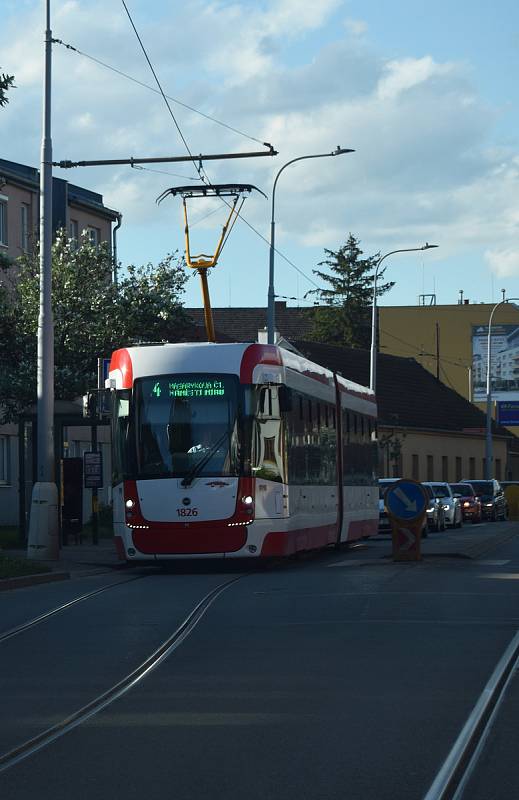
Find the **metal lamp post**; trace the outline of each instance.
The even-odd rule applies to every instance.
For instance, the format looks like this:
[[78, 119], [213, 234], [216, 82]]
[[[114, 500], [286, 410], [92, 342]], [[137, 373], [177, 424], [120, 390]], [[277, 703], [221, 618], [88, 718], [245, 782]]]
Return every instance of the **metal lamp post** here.
[[491, 374], [491, 331], [494, 314], [499, 307], [510, 302], [519, 302], [519, 298], [509, 298], [501, 301], [495, 304], [490, 314], [488, 327], [487, 342], [487, 364], [486, 387], [486, 435], [485, 458], [485, 480], [492, 480], [493, 445], [491, 424], [492, 422], [492, 397]]
[[388, 252], [379, 259], [376, 265], [375, 271], [373, 291], [372, 312], [371, 341], [370, 364], [370, 387], [374, 393], [376, 390], [376, 331], [377, 301], [377, 281], [380, 267], [383, 261], [388, 257], [394, 254], [398, 253], [420, 251], [437, 248], [439, 246], [426, 243], [424, 246], [411, 248], [399, 249]]
[[268, 303], [267, 322], [268, 344], [275, 344], [275, 308], [274, 275], [275, 241], [275, 221], [274, 217], [275, 205], [275, 193], [278, 180], [285, 168], [296, 162], [304, 160], [317, 158], [335, 156], [347, 153], [355, 152], [355, 150], [342, 148], [338, 146], [335, 151], [328, 153], [310, 155], [294, 158], [283, 165], [278, 172], [275, 178], [272, 192], [271, 215], [271, 229], [269, 259], [269, 272]]

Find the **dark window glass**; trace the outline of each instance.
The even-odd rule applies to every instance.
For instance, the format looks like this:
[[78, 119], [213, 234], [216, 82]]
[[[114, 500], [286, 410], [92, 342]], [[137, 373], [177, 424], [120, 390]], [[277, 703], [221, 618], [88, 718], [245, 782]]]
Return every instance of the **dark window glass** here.
[[[237, 410], [238, 381], [235, 376], [207, 375], [194, 374], [158, 376], [135, 380], [135, 417], [137, 477], [185, 477], [195, 470], [199, 476], [230, 476], [239, 474]], [[270, 397], [262, 396], [264, 407], [270, 403]]]

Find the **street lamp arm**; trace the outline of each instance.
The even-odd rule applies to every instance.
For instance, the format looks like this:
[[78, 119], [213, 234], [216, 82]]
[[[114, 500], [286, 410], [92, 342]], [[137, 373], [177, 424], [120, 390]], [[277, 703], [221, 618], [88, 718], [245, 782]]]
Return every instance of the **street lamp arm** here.
[[279, 170], [276, 175], [273, 185], [271, 203], [270, 245], [269, 252], [269, 277], [268, 294], [267, 317], [267, 332], [269, 344], [274, 344], [275, 334], [275, 304], [274, 281], [274, 264], [275, 242], [275, 194], [278, 180], [285, 168], [299, 161], [317, 158], [335, 156], [347, 153], [356, 152], [352, 149], [341, 148], [339, 145], [334, 151], [328, 153], [314, 154], [297, 157], [285, 163]]
[[492, 355], [491, 350], [491, 334], [493, 317], [497, 309], [505, 304], [517, 302], [519, 298], [508, 298], [500, 301], [494, 305], [490, 314], [487, 335], [487, 365], [486, 388], [486, 431], [485, 454], [485, 477], [488, 481], [492, 478], [493, 468], [493, 451], [492, 428], [492, 402], [491, 359]]
[[324, 157], [336, 156], [344, 153], [355, 152], [353, 149], [347, 149], [338, 147], [335, 151], [320, 154], [308, 155], [294, 158], [285, 163], [279, 170], [276, 175], [273, 185], [271, 204], [271, 221], [274, 222], [275, 193], [278, 180], [282, 172], [289, 166], [299, 161]]
[[370, 368], [370, 388], [374, 393], [376, 390], [376, 333], [377, 311], [377, 281], [380, 267], [383, 261], [390, 256], [399, 253], [421, 251], [436, 248], [439, 246], [427, 243], [420, 247], [396, 249], [385, 254], [379, 258], [376, 264], [373, 282], [372, 317], [371, 330]]
[[375, 274], [375, 283], [378, 276], [379, 268], [382, 262], [388, 257], [394, 254], [398, 253], [420, 251], [436, 248], [439, 246], [437, 245], [429, 245], [427, 242], [424, 246], [416, 248], [411, 248], [397, 249], [389, 252], [382, 256], [378, 261], [376, 265]]

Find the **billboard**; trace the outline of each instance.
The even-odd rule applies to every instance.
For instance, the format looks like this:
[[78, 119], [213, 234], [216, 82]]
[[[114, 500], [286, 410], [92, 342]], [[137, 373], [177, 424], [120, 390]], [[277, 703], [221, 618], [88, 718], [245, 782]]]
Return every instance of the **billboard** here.
[[[491, 341], [491, 377], [492, 399], [497, 401], [504, 400], [508, 401], [519, 400], [519, 327], [515, 324], [496, 325], [492, 326]], [[472, 370], [473, 402], [484, 402], [486, 398], [488, 326], [479, 325], [472, 327]]]

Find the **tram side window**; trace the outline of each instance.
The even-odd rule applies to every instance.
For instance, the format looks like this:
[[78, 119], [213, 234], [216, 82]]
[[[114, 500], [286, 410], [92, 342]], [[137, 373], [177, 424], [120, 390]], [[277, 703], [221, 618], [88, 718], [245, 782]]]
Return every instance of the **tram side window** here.
[[324, 424], [327, 416], [330, 422], [331, 416], [325, 405], [324, 413], [319, 404], [308, 397], [295, 392], [297, 399], [292, 407], [298, 407], [300, 401], [307, 412], [305, 420], [301, 420], [298, 414], [291, 413], [287, 414], [287, 435], [289, 480], [291, 484], [302, 485], [310, 484], [333, 485], [336, 481], [336, 435], [333, 429], [328, 425]]
[[259, 398], [256, 412], [254, 418], [252, 456], [252, 473], [256, 477], [279, 482], [284, 481], [284, 461], [283, 430], [279, 404], [279, 396], [277, 387], [262, 387], [259, 391]]
[[371, 485], [374, 480], [377, 462], [376, 443], [372, 443], [370, 435], [371, 421], [363, 415], [348, 412], [343, 408], [343, 423], [347, 429], [350, 413], [352, 418], [350, 428], [352, 432], [350, 437], [343, 437], [343, 483], [349, 485]]
[[119, 483], [130, 473], [129, 429], [130, 390], [119, 390], [115, 394], [112, 422], [113, 454], [112, 469], [112, 482], [114, 486]]

